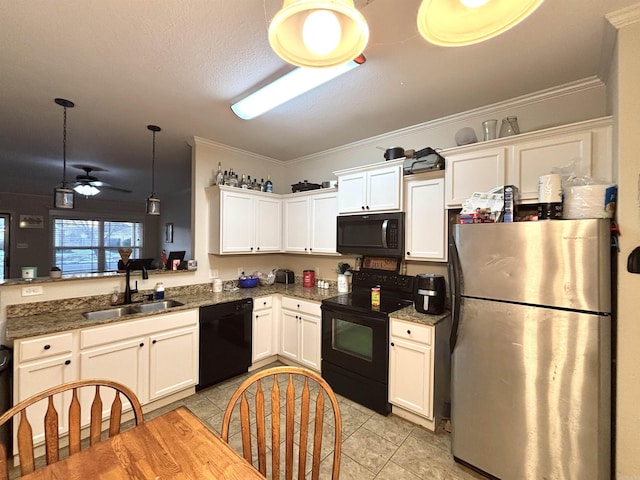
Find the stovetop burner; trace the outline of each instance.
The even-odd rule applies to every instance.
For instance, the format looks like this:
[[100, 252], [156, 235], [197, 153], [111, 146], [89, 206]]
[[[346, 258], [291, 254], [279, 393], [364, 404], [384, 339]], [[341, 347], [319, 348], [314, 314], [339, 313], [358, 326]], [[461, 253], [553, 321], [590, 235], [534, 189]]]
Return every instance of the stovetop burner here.
[[[399, 310], [411, 304], [413, 300], [414, 281], [415, 277], [371, 270], [363, 270], [353, 273], [352, 286], [352, 293], [340, 295], [323, 300], [323, 305], [339, 307], [373, 316], [387, 317], [389, 313]], [[372, 307], [371, 302], [371, 287], [380, 286], [380, 307]]]

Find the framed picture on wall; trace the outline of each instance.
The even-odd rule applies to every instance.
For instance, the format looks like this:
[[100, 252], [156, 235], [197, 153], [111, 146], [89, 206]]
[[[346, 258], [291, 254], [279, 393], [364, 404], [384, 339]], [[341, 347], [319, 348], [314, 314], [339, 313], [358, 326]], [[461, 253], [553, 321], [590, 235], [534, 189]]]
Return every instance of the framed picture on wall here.
[[19, 227], [22, 228], [40, 228], [38, 229], [44, 228], [44, 220], [43, 216], [37, 215], [20, 215], [19, 220]]
[[165, 242], [168, 243], [173, 243], [174, 233], [174, 227], [173, 223], [166, 223], [165, 226]]

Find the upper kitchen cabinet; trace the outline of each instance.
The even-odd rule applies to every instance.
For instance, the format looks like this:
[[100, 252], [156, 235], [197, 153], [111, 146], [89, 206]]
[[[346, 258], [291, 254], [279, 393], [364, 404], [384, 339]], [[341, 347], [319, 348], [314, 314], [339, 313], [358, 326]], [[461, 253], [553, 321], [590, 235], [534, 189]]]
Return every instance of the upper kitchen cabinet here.
[[405, 256], [406, 260], [431, 261], [443, 262], [447, 260], [447, 216], [444, 204], [444, 183], [443, 172], [439, 171], [405, 176], [404, 190], [406, 211], [406, 223], [405, 227], [406, 249]]
[[210, 204], [210, 254], [235, 254], [280, 252], [281, 248], [282, 216], [281, 197], [273, 194], [222, 186], [207, 187]]
[[328, 254], [337, 254], [336, 247], [336, 218], [338, 211], [338, 190], [332, 189], [329, 191], [323, 190], [318, 193], [299, 193], [283, 196], [284, 235], [283, 242], [284, 251], [289, 253]]
[[524, 203], [537, 203], [538, 177], [551, 173], [555, 169], [562, 169], [572, 174], [609, 182], [613, 180], [612, 139], [612, 119], [607, 117], [498, 139], [451, 149], [441, 152], [446, 158], [445, 183], [445, 203], [447, 208], [459, 208], [465, 200], [471, 196], [473, 192], [485, 192], [508, 183], [519, 188], [520, 201]]
[[359, 167], [332, 172], [338, 177], [338, 214], [347, 214], [388, 211], [402, 211], [402, 168], [404, 159]]

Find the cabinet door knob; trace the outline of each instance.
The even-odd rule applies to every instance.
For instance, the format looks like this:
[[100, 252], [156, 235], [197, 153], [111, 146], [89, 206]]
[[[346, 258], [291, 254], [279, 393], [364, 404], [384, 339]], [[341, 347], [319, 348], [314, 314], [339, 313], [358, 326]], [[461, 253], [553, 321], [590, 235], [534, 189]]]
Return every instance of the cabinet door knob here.
[[410, 336], [411, 332], [410, 330], [409, 330], [407, 330], [407, 334], [409, 334]]
[[157, 341], [155, 338], [152, 342], [152, 344], [156, 344], [157, 342]]
[[312, 250], [312, 248], [309, 248], [310, 253]]
[[144, 346], [144, 343], [140, 343], [139, 346], [142, 347]]
[[394, 342], [390, 342], [392, 343], [390, 344], [392, 347], [395, 346]]
[[63, 363], [65, 363], [65, 365], [69, 365], [71, 362], [71, 360], [67, 360]]
[[371, 208], [367, 205], [366, 208], [368, 210]]
[[360, 209], [365, 210], [365, 207], [363, 206], [360, 207], [362, 208]]
[[253, 247], [250, 247], [250, 251], [253, 251]]
[[266, 307], [267, 303], [266, 300], [265, 302], [264, 300], [263, 305], [265, 305]]
[[307, 247], [305, 247], [304, 251], [305, 249], [305, 253], [307, 251]]
[[407, 252], [407, 255], [409, 256], [412, 254], [409, 252]]
[[44, 350], [48, 350], [52, 347], [48, 344], [47, 344], [43, 346]]
[[260, 247], [257, 247], [256, 250], [259, 251], [260, 249]]

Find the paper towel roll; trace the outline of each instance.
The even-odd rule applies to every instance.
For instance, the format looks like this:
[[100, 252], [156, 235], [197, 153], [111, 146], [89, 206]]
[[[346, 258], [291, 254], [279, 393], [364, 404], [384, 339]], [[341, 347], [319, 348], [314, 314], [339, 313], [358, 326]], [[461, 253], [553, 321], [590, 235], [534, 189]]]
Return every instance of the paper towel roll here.
[[615, 210], [617, 186], [609, 184], [594, 184], [592, 185], [574, 186], [566, 187], [565, 192], [563, 214], [563, 218], [568, 219], [603, 218], [612, 218]]
[[539, 203], [557, 203], [562, 202], [562, 195], [561, 176], [558, 174], [551, 174], [547, 175], [539, 176], [538, 191], [538, 199]]

